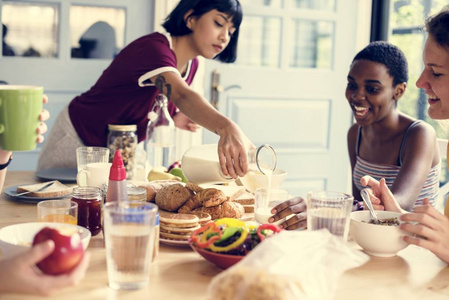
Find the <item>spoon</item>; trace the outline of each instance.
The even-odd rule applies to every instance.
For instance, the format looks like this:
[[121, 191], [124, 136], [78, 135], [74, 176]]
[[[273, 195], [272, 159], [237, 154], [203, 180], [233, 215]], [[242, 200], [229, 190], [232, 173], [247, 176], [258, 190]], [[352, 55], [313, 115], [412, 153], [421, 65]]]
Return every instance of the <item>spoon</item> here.
[[362, 189], [360, 193], [362, 198], [369, 210], [374, 221], [374, 224], [380, 224], [380, 223], [376, 214], [374, 211], [367, 189]]

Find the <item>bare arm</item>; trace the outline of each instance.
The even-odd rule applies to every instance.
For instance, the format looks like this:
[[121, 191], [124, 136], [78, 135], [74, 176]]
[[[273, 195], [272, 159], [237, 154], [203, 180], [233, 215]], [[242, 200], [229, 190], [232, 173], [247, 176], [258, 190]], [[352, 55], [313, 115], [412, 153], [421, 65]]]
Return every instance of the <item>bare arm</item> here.
[[218, 152], [221, 167], [224, 174], [236, 178], [239, 176], [243, 176], [248, 172], [247, 154], [248, 150], [254, 146], [241, 130], [239, 126], [216, 110], [206, 99], [190, 88], [184, 80], [177, 73], [171, 72], [166, 72], [151, 79], [162, 92], [190, 119], [201, 126], [219, 135]]
[[435, 132], [431, 126], [421, 122], [420, 124], [412, 128], [408, 134], [405, 143], [405, 152], [403, 156], [403, 163], [399, 173], [392, 186], [391, 190], [400, 206], [407, 211], [411, 211], [422, 189], [432, 165], [436, 164], [440, 159], [437, 145]]
[[391, 211], [411, 211], [424, 184], [432, 164], [439, 161], [440, 157], [436, 143], [435, 132], [427, 123], [425, 127], [417, 126], [412, 129], [418, 129], [408, 134], [406, 145], [407, 152], [404, 157], [403, 164], [390, 192], [385, 183], [385, 179], [378, 181], [369, 176], [364, 176], [361, 180], [361, 185], [371, 187], [372, 191], [372, 199], [375, 209], [383, 209]]
[[352, 181], [352, 174], [353, 174], [356, 162], [356, 149], [355, 151], [357, 138], [358, 128], [358, 124], [353, 124], [349, 130], [348, 129], [347, 140], [348, 152], [351, 165], [351, 175], [352, 189], [352, 193], [354, 197], [354, 199], [361, 200], [360, 193], [358, 189]]

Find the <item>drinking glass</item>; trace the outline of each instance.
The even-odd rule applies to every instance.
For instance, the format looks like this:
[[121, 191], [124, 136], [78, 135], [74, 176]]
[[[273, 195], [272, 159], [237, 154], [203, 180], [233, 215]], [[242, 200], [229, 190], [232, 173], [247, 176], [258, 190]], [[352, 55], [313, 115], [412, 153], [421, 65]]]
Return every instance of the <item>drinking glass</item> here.
[[341, 192], [323, 191], [314, 191], [307, 194], [307, 229], [312, 231], [326, 228], [333, 234], [341, 237], [345, 240], [347, 240], [349, 230], [350, 214], [352, 210], [353, 200], [353, 196]]
[[[277, 205], [287, 200], [289, 194], [287, 190], [281, 189], [277, 189], [257, 188], [255, 192], [255, 217], [256, 221], [262, 224], [267, 223], [269, 219], [272, 215], [271, 210]], [[285, 221], [285, 217], [284, 219], [278, 221], [273, 224], [279, 224]]]
[[109, 156], [110, 150], [105, 147], [79, 147], [76, 149], [77, 167], [78, 172], [85, 169], [87, 164], [94, 163], [109, 163]]
[[156, 218], [158, 209], [156, 205], [152, 203], [142, 203], [136, 206], [136, 202], [123, 201], [121, 202], [110, 202], [105, 204], [104, 209], [104, 228], [106, 255], [109, 286], [114, 289], [138, 289], [148, 285], [150, 278], [150, 267], [154, 249]]
[[69, 200], [71, 199], [61, 199], [59, 200], [50, 200], [42, 201], [37, 204], [37, 216], [38, 222], [50, 222], [65, 223], [70, 224], [77, 225], [78, 208], [78, 204], [75, 202]]

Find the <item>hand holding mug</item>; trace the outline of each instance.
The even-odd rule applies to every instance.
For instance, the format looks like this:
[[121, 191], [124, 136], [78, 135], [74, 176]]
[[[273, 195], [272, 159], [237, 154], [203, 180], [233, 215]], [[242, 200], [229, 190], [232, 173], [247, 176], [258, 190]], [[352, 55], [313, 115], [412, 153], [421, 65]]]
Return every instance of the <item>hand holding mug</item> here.
[[43, 122], [49, 118], [49, 114], [47, 110], [43, 110], [43, 103], [47, 103], [47, 98], [43, 93], [43, 87], [36, 86], [14, 85], [2, 85], [0, 88], [0, 148], [9, 151], [28, 151], [36, 148], [36, 143], [44, 141], [41, 134], [47, 131], [47, 125]]

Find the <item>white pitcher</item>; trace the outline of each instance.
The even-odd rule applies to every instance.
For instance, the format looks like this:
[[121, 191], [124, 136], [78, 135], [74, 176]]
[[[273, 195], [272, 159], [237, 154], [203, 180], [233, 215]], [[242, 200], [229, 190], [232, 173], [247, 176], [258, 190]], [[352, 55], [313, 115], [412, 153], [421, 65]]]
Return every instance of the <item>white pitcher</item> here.
[[[209, 184], [222, 183], [234, 181], [234, 179], [223, 174], [219, 162], [217, 144], [207, 144], [190, 147], [184, 154], [181, 163], [182, 170], [185, 177], [191, 182], [198, 184]], [[248, 162], [249, 170], [259, 172], [264, 174], [268, 171], [272, 172], [276, 167], [277, 160], [275, 150], [270, 146], [265, 144], [249, 151], [248, 156]]]

